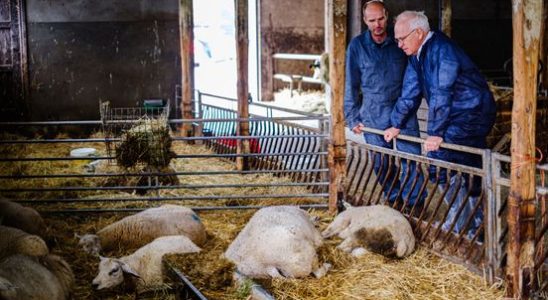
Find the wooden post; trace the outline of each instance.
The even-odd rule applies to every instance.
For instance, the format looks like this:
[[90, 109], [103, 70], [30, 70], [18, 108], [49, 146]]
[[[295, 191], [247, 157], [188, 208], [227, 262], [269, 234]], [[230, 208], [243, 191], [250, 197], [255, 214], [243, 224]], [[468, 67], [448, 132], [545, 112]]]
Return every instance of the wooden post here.
[[541, 35], [541, 44], [540, 51], [541, 51], [540, 55], [540, 59], [542, 60], [544, 68], [541, 75], [541, 79], [543, 88], [548, 90], [548, 34], [547, 30], [548, 14], [548, 1], [544, 1], [544, 11], [543, 18], [541, 24], [542, 24]]
[[259, 9], [260, 18], [262, 24], [269, 24], [265, 28], [261, 27], [261, 50], [260, 52], [262, 57], [261, 60], [262, 64], [261, 65], [261, 101], [274, 101], [274, 81], [273, 77], [274, 71], [274, 62], [273, 55], [276, 48], [273, 35], [274, 27], [273, 28], [272, 14], [267, 15], [263, 10]]
[[446, 35], [450, 37], [452, 29], [451, 25], [452, 17], [452, 7], [451, 0], [441, 0], [440, 3], [441, 7], [440, 22], [440, 27], [441, 31], [445, 33]]
[[363, 19], [362, 6], [362, 0], [349, 0], [347, 5], [348, 5], [347, 40], [349, 41], [357, 35], [361, 34], [362, 30]]
[[535, 200], [536, 194], [535, 185], [535, 134], [537, 95], [537, 77], [541, 24], [543, 7], [542, 0], [513, 0], [513, 61], [514, 99], [512, 115], [512, 128], [511, 157], [512, 161], [510, 194], [508, 200], [508, 234], [509, 238], [507, 254], [507, 266], [506, 275], [508, 296], [518, 299], [528, 299], [534, 284], [535, 277], [533, 273], [534, 266], [535, 236]]
[[[248, 0], [235, 0], [236, 24], [237, 70], [237, 86], [238, 108], [238, 118], [249, 118], [248, 89], [248, 4]], [[237, 154], [247, 154], [250, 152], [249, 139], [244, 140], [238, 140], [237, 147]], [[249, 136], [249, 121], [242, 121], [238, 123], [238, 136]], [[249, 170], [249, 157], [237, 157], [237, 166], [238, 170]]]
[[345, 76], [346, 25], [347, 23], [347, 0], [329, 0], [327, 15], [329, 20], [328, 24], [329, 38], [329, 83], [331, 87], [331, 139], [328, 151], [328, 161], [330, 172], [329, 197], [329, 208], [330, 212], [335, 213], [337, 206], [337, 196], [338, 192], [343, 190], [343, 185], [346, 169], [346, 146], [343, 107]]
[[[180, 0], [179, 5], [179, 19], [181, 58], [181, 88], [182, 90], [181, 97], [182, 119], [192, 119], [192, 103], [194, 88], [194, 49], [193, 42], [194, 38], [193, 33], [193, 0]], [[185, 137], [191, 133], [192, 129], [192, 123], [184, 123], [181, 127], [181, 135]]]

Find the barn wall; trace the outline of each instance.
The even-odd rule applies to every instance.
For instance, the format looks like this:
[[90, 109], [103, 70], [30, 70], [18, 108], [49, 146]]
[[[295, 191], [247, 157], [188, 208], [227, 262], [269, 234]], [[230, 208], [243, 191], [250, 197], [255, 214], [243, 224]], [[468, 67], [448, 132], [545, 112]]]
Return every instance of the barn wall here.
[[277, 73], [294, 74], [305, 74], [312, 75], [312, 71], [308, 67], [309, 62], [296, 62], [294, 61], [290, 63], [278, 62], [273, 66], [272, 54], [279, 53], [320, 54], [324, 52], [324, 0], [286, 0], [266, 1], [262, 0], [260, 3], [260, 29], [261, 35], [260, 39], [261, 47], [261, 76], [262, 100], [272, 100], [272, 72], [274, 66]]
[[180, 80], [178, 21], [178, 0], [114, 0], [108, 1], [76, 0], [27, 0], [30, 89], [29, 109], [33, 120], [54, 120], [99, 119], [98, 101], [110, 100], [113, 106], [122, 107], [141, 105], [142, 99], [159, 98], [173, 101], [175, 86]]

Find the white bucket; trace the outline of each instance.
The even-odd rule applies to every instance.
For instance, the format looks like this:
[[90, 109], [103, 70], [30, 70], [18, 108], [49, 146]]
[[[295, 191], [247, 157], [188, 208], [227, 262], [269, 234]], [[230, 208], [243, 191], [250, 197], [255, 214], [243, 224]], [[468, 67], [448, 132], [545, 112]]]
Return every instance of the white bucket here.
[[97, 156], [97, 150], [94, 148], [79, 148], [71, 150], [70, 155], [72, 157], [90, 157]]

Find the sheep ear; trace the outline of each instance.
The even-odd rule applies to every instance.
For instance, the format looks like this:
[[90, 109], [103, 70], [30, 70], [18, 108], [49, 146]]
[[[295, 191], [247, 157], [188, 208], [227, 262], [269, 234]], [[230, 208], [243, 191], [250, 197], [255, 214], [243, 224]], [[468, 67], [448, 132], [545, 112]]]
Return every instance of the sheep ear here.
[[353, 208], [353, 206], [349, 203], [346, 201], [342, 201], [342, 203], [345, 209], [348, 209], [346, 210]]
[[79, 233], [74, 233], [74, 237], [78, 239], [81, 239], [82, 237], [82, 235], [77, 234]]
[[107, 257], [104, 257], [100, 255], [97, 256], [100, 258], [101, 262], [102, 261], [107, 259]]
[[124, 273], [134, 276], [138, 278], [140, 278], [140, 275], [135, 271], [127, 264], [120, 261], [122, 269]]

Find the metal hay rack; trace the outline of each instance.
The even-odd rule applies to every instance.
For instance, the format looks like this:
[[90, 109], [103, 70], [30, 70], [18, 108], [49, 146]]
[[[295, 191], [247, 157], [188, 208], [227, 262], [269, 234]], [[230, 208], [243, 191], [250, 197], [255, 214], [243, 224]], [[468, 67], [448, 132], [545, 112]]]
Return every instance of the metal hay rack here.
[[111, 107], [109, 102], [102, 102], [100, 105], [100, 113], [102, 124], [102, 129], [105, 140], [107, 152], [111, 160], [114, 158], [119, 166], [128, 169], [136, 167], [152, 167], [158, 169], [168, 166], [171, 157], [170, 149], [171, 145], [170, 127], [168, 123], [169, 111], [169, 104], [163, 105], [154, 104], [148, 106], [146, 102], [143, 107], [127, 107], [117, 108]]

